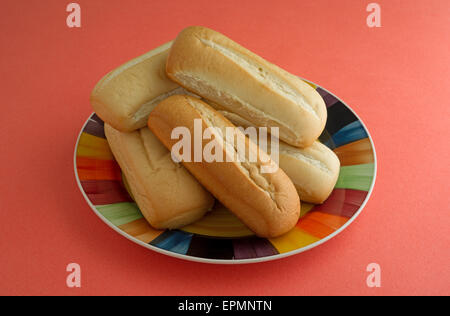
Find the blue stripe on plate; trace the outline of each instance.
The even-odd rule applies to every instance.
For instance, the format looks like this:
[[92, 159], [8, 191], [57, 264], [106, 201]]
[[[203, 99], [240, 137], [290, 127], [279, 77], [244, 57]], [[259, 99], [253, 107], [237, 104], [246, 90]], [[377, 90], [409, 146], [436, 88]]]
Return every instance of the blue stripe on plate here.
[[331, 136], [331, 139], [326, 140], [325, 145], [333, 149], [364, 138], [369, 137], [366, 131], [362, 125], [360, 121], [356, 121], [347, 125], [341, 129]]
[[180, 231], [171, 231], [167, 230], [150, 243], [152, 245], [162, 249], [181, 254], [186, 254], [189, 248], [193, 234], [187, 233]]

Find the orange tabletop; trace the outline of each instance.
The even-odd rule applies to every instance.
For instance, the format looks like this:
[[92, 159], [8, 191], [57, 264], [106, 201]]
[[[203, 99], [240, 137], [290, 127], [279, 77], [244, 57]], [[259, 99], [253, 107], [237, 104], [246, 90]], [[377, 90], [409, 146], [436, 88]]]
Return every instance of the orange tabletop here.
[[[381, 10], [381, 27], [368, 27], [367, 22], [369, 1], [357, 0], [326, 1], [206, 0], [167, 1], [77, 0], [81, 8], [81, 28], [69, 28], [66, 24], [68, 0], [4, 0], [0, 6], [0, 82], [3, 114], [0, 118], [0, 254], [0, 294], [24, 294], [101, 295], [108, 294], [161, 295], [268, 295], [351, 294], [376, 295], [389, 294], [450, 294], [449, 146], [450, 24], [450, 2], [445, 0], [378, 0]], [[73, 151], [79, 131], [92, 110], [88, 97], [96, 82], [107, 72], [124, 62], [174, 38], [181, 29], [190, 25], [203, 25], [220, 31], [253, 51], [293, 73], [317, 83], [337, 95], [353, 108], [369, 129], [377, 151], [378, 173], [373, 194], [361, 215], [341, 234], [324, 244], [307, 252], [272, 262], [235, 266], [210, 265], [185, 261], [165, 256], [140, 247], [114, 232], [95, 215], [83, 198], [76, 184], [73, 169]], [[68, 263], [77, 263], [81, 268], [81, 288], [69, 288], [66, 284]], [[381, 287], [369, 287], [366, 281], [369, 274], [366, 269], [373, 262], [381, 267]]]

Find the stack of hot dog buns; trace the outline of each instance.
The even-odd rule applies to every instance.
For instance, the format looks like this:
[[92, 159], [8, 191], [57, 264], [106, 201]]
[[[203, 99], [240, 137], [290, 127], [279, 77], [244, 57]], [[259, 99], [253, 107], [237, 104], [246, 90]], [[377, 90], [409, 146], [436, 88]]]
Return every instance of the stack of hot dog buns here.
[[[91, 103], [95, 111], [105, 122], [105, 133], [112, 151], [128, 182], [131, 191], [145, 218], [156, 228], [179, 228], [198, 220], [213, 206], [214, 197], [232, 212], [257, 235], [263, 237], [275, 237], [286, 233], [296, 225], [300, 214], [300, 200], [313, 203], [322, 203], [328, 198], [338, 178], [340, 164], [336, 155], [317, 140], [324, 128], [327, 116], [326, 106], [320, 95], [309, 85], [295, 76], [270, 63], [219, 33], [203, 27], [188, 27], [179, 34], [176, 39], [124, 64], [101, 79], [91, 94]], [[200, 122], [202, 129], [214, 128], [212, 138], [220, 141], [219, 151], [226, 155], [239, 154], [236, 142], [224, 137], [226, 128], [235, 128], [237, 136], [245, 139], [245, 153], [238, 160], [221, 162], [190, 159], [186, 161], [175, 157], [171, 151], [177, 140], [172, 138], [174, 129], [181, 127], [190, 130], [194, 144], [195, 121]], [[277, 165], [265, 151], [245, 136], [235, 126], [279, 128], [279, 160]], [[262, 167], [275, 166], [272, 172], [262, 172]], [[255, 161], [247, 158], [253, 153], [258, 157]], [[203, 147], [209, 141], [202, 139]]]

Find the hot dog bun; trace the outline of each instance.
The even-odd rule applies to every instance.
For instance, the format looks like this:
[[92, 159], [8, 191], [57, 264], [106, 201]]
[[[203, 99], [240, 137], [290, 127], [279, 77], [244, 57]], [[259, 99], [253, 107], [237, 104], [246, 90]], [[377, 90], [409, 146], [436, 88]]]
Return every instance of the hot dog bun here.
[[149, 114], [159, 101], [173, 94], [188, 93], [166, 77], [165, 66], [168, 53], [172, 42], [169, 42], [147, 53], [128, 62], [107, 74], [99, 81], [91, 93], [90, 100], [95, 111], [100, 118], [116, 129], [125, 132], [130, 132], [146, 126]]
[[[273, 237], [281, 235], [294, 227], [298, 220], [300, 212], [300, 201], [294, 185], [284, 172], [278, 168], [272, 173], [261, 173], [261, 166], [274, 164], [268, 155], [260, 150], [257, 145], [245, 138], [245, 144], [246, 152], [258, 152], [258, 158], [256, 162], [249, 161], [246, 156], [242, 162], [237, 161], [229, 162], [192, 162], [183, 161], [183, 164], [199, 181], [209, 191], [253, 231], [260, 237]], [[194, 145], [194, 119], [200, 119], [203, 131], [210, 126], [218, 129], [213, 135], [213, 139], [221, 139], [222, 145], [220, 149], [225, 157], [236, 152], [236, 144], [228, 142], [224, 136], [226, 127], [236, 128], [219, 113], [201, 100], [188, 96], [177, 96], [169, 97], [160, 103], [151, 113], [149, 119], [149, 127], [169, 150], [179, 141], [171, 138], [172, 130], [177, 127], [183, 127], [189, 129], [191, 136], [190, 142]], [[202, 149], [211, 141], [202, 139]], [[242, 136], [241, 131], [234, 131], [238, 134]]]
[[[336, 154], [330, 149], [318, 141], [315, 141], [312, 145], [305, 148], [298, 148], [280, 141], [279, 146], [279, 167], [287, 174], [294, 184], [302, 201], [318, 204], [323, 203], [329, 196], [334, 188], [338, 178], [340, 170], [340, 161]], [[225, 111], [218, 111], [237, 126], [248, 127], [253, 125], [236, 114]], [[272, 148], [268, 145], [268, 149]]]
[[318, 92], [302, 80], [267, 61], [217, 32], [203, 27], [195, 26], [186, 28], [178, 35], [171, 48], [167, 61], [166, 69], [168, 77], [187, 89], [217, 104], [230, 112], [235, 113], [257, 126], [272, 127], [279, 127], [280, 139], [293, 146], [304, 147], [311, 145], [320, 135], [324, 128], [327, 117], [326, 105]]
[[116, 159], [125, 175], [132, 193], [143, 215], [152, 226], [159, 229], [175, 229], [194, 222], [202, 217], [213, 205], [214, 199], [183, 166], [172, 161], [170, 153], [153, 134], [147, 127], [131, 133], [121, 132], [105, 123], [105, 133], [111, 149]]

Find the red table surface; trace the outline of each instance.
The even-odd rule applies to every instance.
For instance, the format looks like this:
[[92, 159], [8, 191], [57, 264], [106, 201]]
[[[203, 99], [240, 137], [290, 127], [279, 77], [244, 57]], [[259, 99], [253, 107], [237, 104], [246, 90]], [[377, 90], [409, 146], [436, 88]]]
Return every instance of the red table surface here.
[[[0, 5], [0, 54], [2, 114], [0, 118], [0, 232], [0, 294], [125, 295], [333, 295], [450, 294], [449, 148], [450, 2], [445, 0], [380, 0], [382, 28], [369, 28], [366, 24], [368, 1], [358, 0], [325, 1], [201, 0], [159, 1], [79, 0], [83, 27], [70, 29], [66, 25], [66, 6], [71, 1], [53, 0], [3, 0]], [[96, 82], [106, 73], [122, 63], [174, 38], [180, 30], [189, 25], [202, 25], [218, 30], [267, 59], [294, 73], [319, 84], [336, 94], [354, 109], [369, 129], [376, 147], [378, 159], [378, 175], [372, 196], [359, 218], [334, 239], [308, 252], [273, 262], [236, 266], [210, 265], [179, 260], [147, 250], [123, 238], [102, 222], [87, 205], [76, 184], [73, 169], [73, 152], [76, 139], [83, 124], [92, 111], [88, 97]], [[73, 261], [81, 265], [82, 287], [74, 290], [66, 286], [66, 265]], [[373, 261], [381, 266], [382, 288], [368, 288], [366, 266]]]

